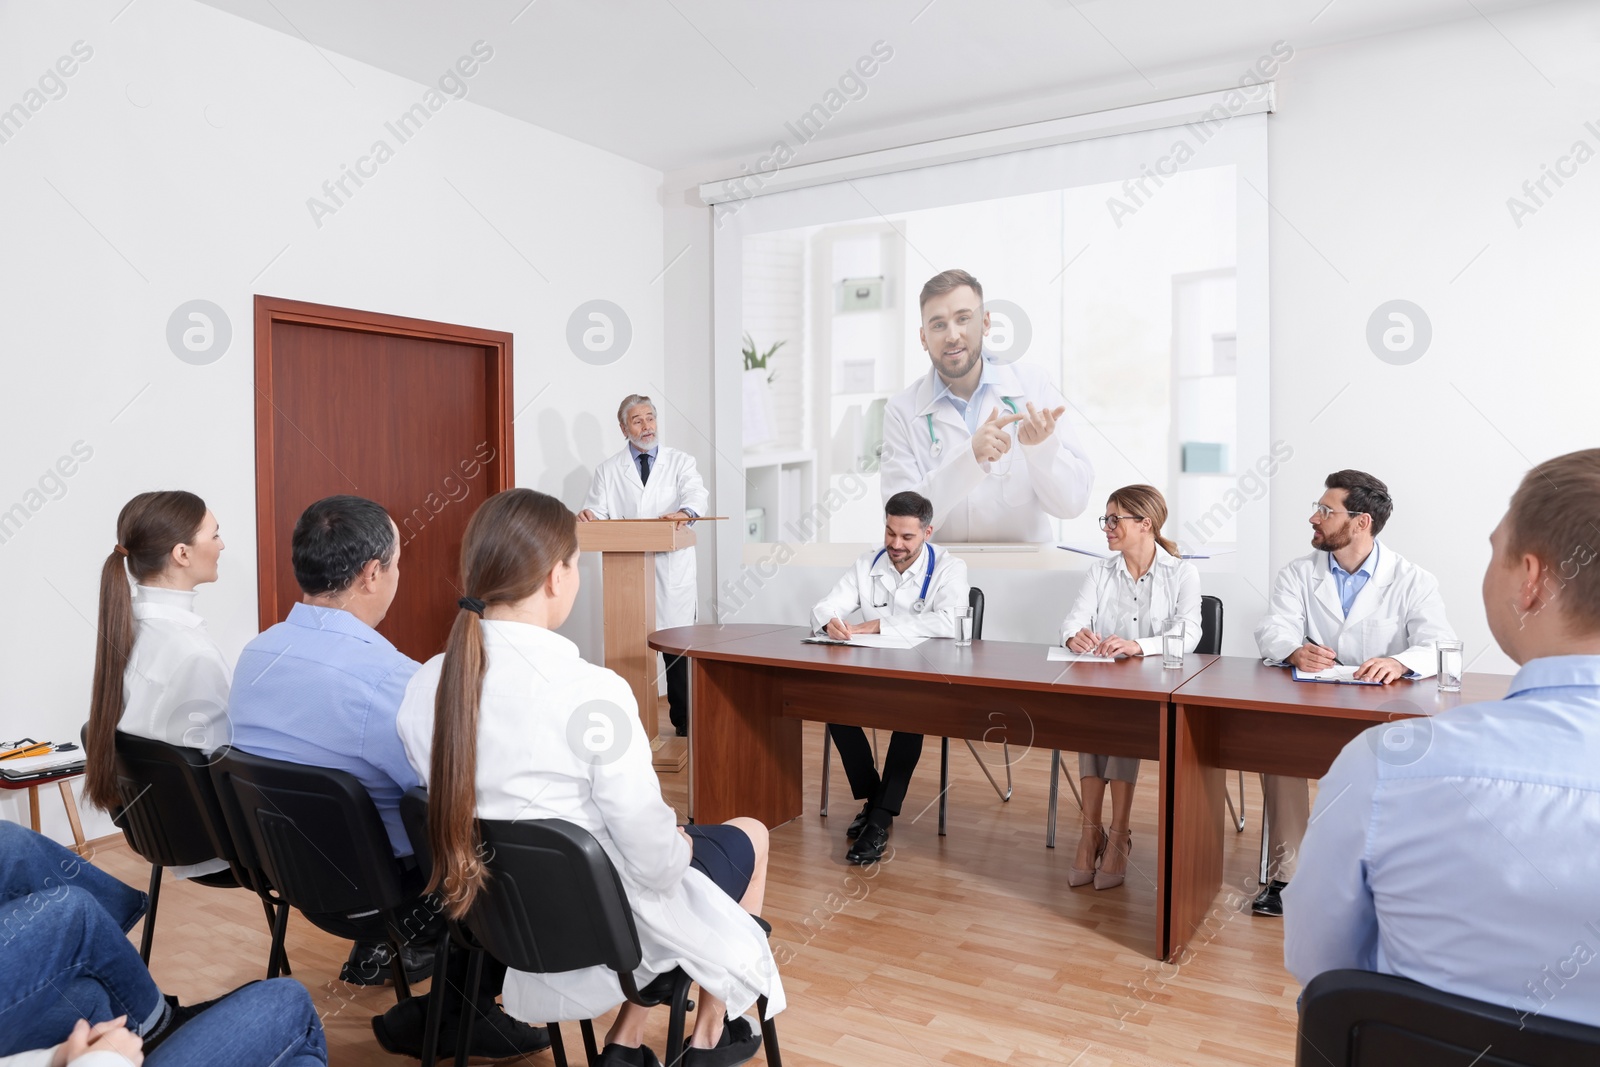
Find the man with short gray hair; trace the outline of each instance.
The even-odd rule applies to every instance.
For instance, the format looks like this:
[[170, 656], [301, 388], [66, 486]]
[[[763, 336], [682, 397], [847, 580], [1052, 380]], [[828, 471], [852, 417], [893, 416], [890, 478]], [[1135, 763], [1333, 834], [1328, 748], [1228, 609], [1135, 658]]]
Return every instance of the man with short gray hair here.
[[[619, 427], [627, 442], [623, 450], [598, 464], [579, 521], [660, 518], [675, 519], [680, 525], [701, 517], [709, 506], [709, 496], [691, 455], [659, 444], [655, 405], [649, 397], [633, 393], [622, 400], [618, 412]], [[698, 611], [697, 575], [694, 547], [655, 553], [656, 629], [694, 624]], [[688, 663], [685, 657], [667, 656], [665, 662], [670, 718], [678, 736], [687, 736], [689, 723]]]

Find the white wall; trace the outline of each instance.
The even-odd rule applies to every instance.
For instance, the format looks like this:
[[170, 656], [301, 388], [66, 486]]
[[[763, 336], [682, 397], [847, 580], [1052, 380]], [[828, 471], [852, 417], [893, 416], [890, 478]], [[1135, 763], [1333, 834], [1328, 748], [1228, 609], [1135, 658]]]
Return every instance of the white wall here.
[[[230, 657], [256, 632], [252, 294], [259, 293], [485, 327], [515, 334], [516, 480], [579, 505], [594, 463], [621, 445], [613, 417], [618, 398], [663, 380], [661, 290], [663, 221], [659, 172], [482, 108], [467, 99], [450, 99], [403, 145], [384, 125], [424, 97], [424, 87], [187, 0], [144, 0], [136, 5], [6, 5], [0, 14], [0, 110], [25, 99], [22, 92], [80, 40], [93, 52], [65, 81], [66, 95], [46, 101], [0, 144], [0, 195], [8, 207], [0, 252], [0, 337], [6, 387], [0, 409], [0, 512], [22, 501], [50, 466], [80, 440], [93, 454], [26, 522], [0, 545], [0, 582], [7, 608], [0, 623], [0, 671], [6, 680], [0, 736], [74, 737], [87, 714], [99, 566], [115, 540], [115, 516], [127, 497], [149, 488], [183, 487], [201, 493], [219, 517], [227, 544], [219, 583], [203, 588], [198, 607]], [[581, 303], [597, 297], [617, 302], [632, 320], [632, 347], [608, 367], [580, 363], [565, 343], [567, 317]], [[166, 319], [179, 304], [197, 297], [218, 303], [232, 322], [232, 346], [207, 367], [181, 363], [166, 346]], [[305, 202], [382, 137], [395, 152], [335, 213], [315, 224]], [[598, 656], [597, 567], [584, 570], [592, 586], [566, 632]], [[68, 834], [60, 802], [49, 789], [42, 805], [49, 833]], [[440, 72], [474, 45], [465, 40], [439, 42]], [[5, 794], [0, 817], [26, 820], [25, 794]], [[113, 831], [105, 816], [89, 812], [90, 836]], [[382, 381], [361, 402], [385, 403]]]
[[[1600, 219], [1600, 162], [1588, 162], [1518, 228], [1505, 201], [1581, 141], [1600, 151], [1600, 10], [1572, 2], [1460, 22], [1317, 50], [1297, 50], [1278, 72], [1279, 108], [1269, 121], [1271, 183], [1272, 436], [1294, 450], [1271, 483], [1271, 567], [1308, 550], [1306, 518], [1326, 473], [1345, 466], [1369, 469], [1388, 481], [1399, 505], [1385, 540], [1437, 574], [1474, 670], [1509, 671], [1514, 666], [1491, 644], [1478, 591], [1490, 531], [1522, 473], [1537, 460], [1595, 443], [1593, 404], [1600, 373], [1594, 350], [1592, 308], [1600, 271], [1592, 240]], [[711, 339], [711, 215], [693, 194], [695, 184], [737, 174], [756, 154], [668, 174], [666, 205], [669, 250], [689, 248], [667, 279], [667, 368], [674, 380], [705, 382]], [[809, 146], [797, 163], [1129, 103], [1129, 97], [1100, 96], [1026, 101]], [[989, 592], [991, 636], [1048, 640], [1073, 576], [1049, 577], [969, 560], [974, 580]], [[796, 620], [836, 575], [836, 561], [791, 564], [767, 582], [733, 570], [717, 578], [758, 589], [737, 620]], [[1433, 323], [1432, 347], [1408, 367], [1382, 363], [1366, 345], [1366, 321], [1379, 305], [1396, 297], [1418, 303]], [[1246, 654], [1268, 590], [1229, 588], [1226, 652]], [[1270, 43], [1162, 85], [1161, 96], [1231, 85]], [[736, 454], [737, 412], [713, 411], [708, 400], [695, 417], [724, 434], [722, 452]]]

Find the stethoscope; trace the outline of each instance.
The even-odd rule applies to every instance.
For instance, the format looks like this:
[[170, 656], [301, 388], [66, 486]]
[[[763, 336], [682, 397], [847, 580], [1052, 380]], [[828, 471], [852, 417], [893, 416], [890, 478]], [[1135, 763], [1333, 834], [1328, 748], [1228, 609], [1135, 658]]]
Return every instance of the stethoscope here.
[[[912, 609], [913, 613], [920, 613], [924, 610], [933, 572], [935, 565], [935, 553], [930, 543], [928, 547], [928, 558], [926, 571], [919, 597], [913, 604]], [[882, 548], [872, 561], [872, 567], [886, 554], [888, 548]], [[888, 607], [888, 602], [881, 605], [874, 603], [875, 608]]]
[[[936, 432], [931, 412], [925, 415], [927, 429], [931, 444], [930, 456], [936, 459], [942, 454], [942, 441]], [[1007, 396], [1001, 396], [1002, 402], [1012, 414], [1018, 414], [1018, 408], [1013, 399]]]

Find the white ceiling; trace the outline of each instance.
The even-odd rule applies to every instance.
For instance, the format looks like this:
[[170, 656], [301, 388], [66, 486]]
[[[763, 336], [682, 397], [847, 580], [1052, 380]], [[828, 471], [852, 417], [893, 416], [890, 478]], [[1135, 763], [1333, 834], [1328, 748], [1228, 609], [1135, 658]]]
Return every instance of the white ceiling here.
[[494, 48], [494, 58], [470, 82], [475, 102], [664, 171], [763, 151], [784, 134], [783, 124], [815, 105], [847, 69], [881, 39], [894, 56], [827, 125], [826, 140], [1043, 97], [1096, 89], [1148, 97], [1167, 95], [1197, 69], [1242, 71], [1279, 39], [1301, 49], [1457, 19], [1482, 20], [1486, 32], [1500, 32], [1498, 15], [1545, 0], [933, 0], [486, 0], [469, 4], [425, 0], [202, 0], [212, 6], [306, 41], [360, 86], [344, 56], [428, 84], [479, 38]]

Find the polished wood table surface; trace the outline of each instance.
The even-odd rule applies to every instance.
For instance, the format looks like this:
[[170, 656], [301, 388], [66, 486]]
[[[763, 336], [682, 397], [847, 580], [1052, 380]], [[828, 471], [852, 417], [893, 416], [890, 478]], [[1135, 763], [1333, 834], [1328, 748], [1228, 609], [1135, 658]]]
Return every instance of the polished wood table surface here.
[[[1466, 674], [1460, 693], [1440, 692], [1434, 679], [1399, 681], [1386, 686], [1295, 682], [1287, 668], [1267, 667], [1257, 658], [1219, 657], [1204, 670], [1176, 687], [1173, 693], [1169, 785], [1168, 928], [1164, 937], [1170, 956], [1178, 957], [1205, 920], [1222, 884], [1225, 772], [1234, 769], [1316, 779], [1323, 776], [1344, 746], [1366, 729], [1381, 723], [1433, 715], [1458, 705], [1502, 698], [1510, 685], [1508, 675]], [[1397, 728], [1388, 742], [1398, 759], [1413, 745], [1419, 757], [1426, 744], [1426, 727]]]
[[[697, 823], [714, 823], [744, 814], [773, 827], [799, 816], [802, 810], [801, 721], [809, 720], [1010, 744], [1014, 750], [1032, 746], [1138, 757], [1166, 764], [1170, 745], [1170, 693], [1202, 672], [1216, 657], [1190, 655], [1181, 669], [1165, 670], [1158, 656], [1107, 663], [1048, 662], [1046, 645], [979, 640], [964, 648], [937, 638], [905, 650], [804, 644], [807, 627], [739, 624], [672, 628], [652, 633], [650, 645], [659, 651], [691, 657], [690, 814]], [[1156, 956], [1165, 957], [1167, 849], [1158, 847]], [[1167, 839], [1167, 774], [1159, 775], [1160, 839]]]

